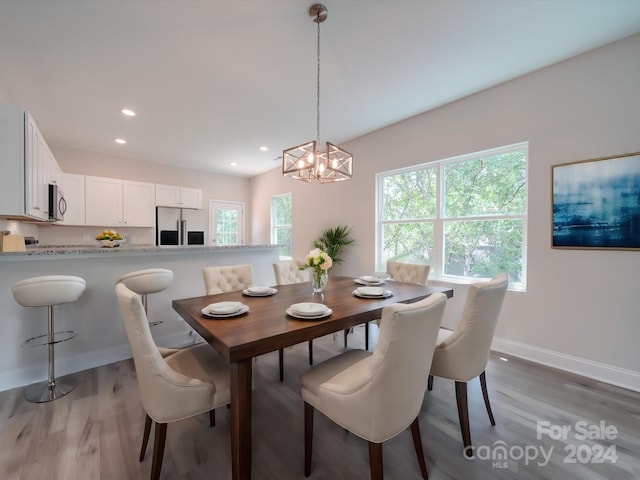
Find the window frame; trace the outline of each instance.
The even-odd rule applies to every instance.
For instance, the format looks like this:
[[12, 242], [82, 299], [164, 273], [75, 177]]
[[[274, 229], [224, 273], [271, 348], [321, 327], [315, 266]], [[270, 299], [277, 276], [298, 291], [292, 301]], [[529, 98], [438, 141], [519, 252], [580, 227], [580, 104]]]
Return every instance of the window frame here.
[[[289, 251], [293, 254], [292, 235], [292, 224], [286, 225], [277, 225], [276, 221], [278, 217], [277, 212], [279, 202], [282, 198], [289, 197], [290, 199], [291, 211], [293, 206], [293, 205], [292, 192], [274, 195], [271, 198], [270, 215], [271, 213], [270, 226], [270, 230], [271, 244], [277, 244], [277, 230], [289, 230], [289, 237], [290, 241], [289, 246]], [[294, 258], [291, 256], [284, 256], [279, 254], [280, 260], [288, 260]], [[292, 220], [292, 210], [289, 215]]]
[[[528, 202], [529, 142], [522, 142], [514, 144], [485, 150], [382, 172], [376, 174], [375, 251], [375, 261], [376, 269], [380, 271], [384, 270], [386, 262], [383, 258], [383, 230], [385, 225], [396, 223], [433, 223], [433, 256], [429, 259], [431, 280], [462, 284], [469, 284], [477, 282], [480, 278], [445, 274], [444, 269], [445, 247], [444, 243], [445, 235], [445, 223], [455, 221], [520, 220], [522, 224], [522, 265], [521, 282], [510, 282], [509, 290], [526, 291], [527, 275]], [[486, 214], [473, 216], [445, 217], [444, 212], [445, 208], [444, 201], [445, 187], [444, 168], [448, 165], [470, 161], [485, 157], [491, 157], [520, 150], [524, 150], [525, 154], [524, 179], [525, 196], [524, 201], [524, 212], [520, 214]], [[384, 197], [384, 182], [387, 177], [405, 174], [415, 171], [434, 168], [436, 173], [436, 212], [434, 218], [416, 219], [383, 219]]]

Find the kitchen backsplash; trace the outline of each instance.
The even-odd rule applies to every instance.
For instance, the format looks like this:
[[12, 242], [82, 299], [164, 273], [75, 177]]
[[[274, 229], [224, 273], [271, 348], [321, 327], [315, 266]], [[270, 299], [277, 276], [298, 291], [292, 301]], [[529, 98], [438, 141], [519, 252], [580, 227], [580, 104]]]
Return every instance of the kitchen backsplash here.
[[25, 223], [20, 221], [12, 220], [0, 219], [0, 230], [7, 230], [14, 234], [24, 236], [31, 236], [38, 237], [38, 226], [34, 224]]
[[51, 225], [49, 226], [40, 226], [36, 235], [40, 245], [96, 245], [98, 241], [94, 238], [107, 227], [115, 230], [124, 236], [126, 244], [137, 245], [155, 245], [155, 239], [154, 228], [122, 228], [105, 226], [104, 228], [100, 227], [76, 226], [61, 226]]

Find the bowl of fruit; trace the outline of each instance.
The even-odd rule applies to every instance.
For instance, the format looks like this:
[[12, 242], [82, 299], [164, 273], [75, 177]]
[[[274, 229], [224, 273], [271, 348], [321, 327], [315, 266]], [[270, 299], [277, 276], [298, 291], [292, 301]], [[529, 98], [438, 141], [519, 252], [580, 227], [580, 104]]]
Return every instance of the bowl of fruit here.
[[96, 236], [96, 240], [100, 241], [102, 246], [108, 248], [118, 247], [124, 240], [123, 236], [114, 230], [106, 229]]

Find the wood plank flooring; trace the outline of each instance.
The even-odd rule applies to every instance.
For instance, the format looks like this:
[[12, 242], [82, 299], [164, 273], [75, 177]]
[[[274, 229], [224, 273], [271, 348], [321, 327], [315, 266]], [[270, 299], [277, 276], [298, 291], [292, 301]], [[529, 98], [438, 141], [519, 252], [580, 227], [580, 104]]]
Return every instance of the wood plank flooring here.
[[[469, 383], [470, 431], [478, 459], [468, 460], [463, 457], [453, 382], [436, 378], [433, 391], [426, 393], [420, 420], [427, 465], [431, 480], [508, 479], [617, 480], [640, 479], [640, 394], [514, 359], [505, 362], [492, 354], [487, 371], [488, 388], [497, 425], [491, 428], [484, 406], [478, 380]], [[48, 404], [31, 404], [23, 401], [21, 389], [0, 392], [0, 479], [5, 480], [133, 480], [150, 478], [151, 444], [142, 463], [138, 459], [144, 419], [132, 361], [124, 361], [76, 374], [79, 385], [69, 396]], [[307, 343], [285, 349], [285, 382], [278, 382], [278, 352], [259, 357], [254, 364], [253, 445], [253, 479], [258, 480], [303, 479], [303, 406], [300, 394], [300, 377], [308, 369]], [[228, 409], [217, 410], [217, 426], [209, 429], [208, 414], [169, 424], [162, 479], [227, 479], [231, 477]], [[367, 444], [316, 412], [311, 480], [363, 480], [369, 478]], [[421, 479], [409, 430], [383, 444], [385, 479], [392, 480]], [[316, 363], [344, 351], [342, 334], [314, 340], [314, 354]], [[544, 432], [538, 440], [536, 422], [547, 422], [553, 434], [566, 424], [572, 428], [565, 438], [554, 439]], [[349, 348], [364, 348], [364, 326], [349, 335]], [[601, 438], [601, 421], [612, 438], [580, 439], [583, 430]], [[545, 464], [540, 450], [551, 455]], [[504, 451], [506, 457], [494, 457]]]

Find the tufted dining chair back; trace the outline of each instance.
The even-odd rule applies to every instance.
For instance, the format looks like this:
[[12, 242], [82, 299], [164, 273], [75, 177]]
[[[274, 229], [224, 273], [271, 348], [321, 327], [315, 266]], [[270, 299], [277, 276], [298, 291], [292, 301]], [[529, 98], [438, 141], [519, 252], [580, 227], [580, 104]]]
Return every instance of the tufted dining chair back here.
[[308, 269], [300, 270], [295, 261], [291, 260], [287, 260], [283, 261], [280, 261], [273, 263], [274, 272], [277, 285], [285, 285], [306, 282], [310, 281]]
[[243, 290], [253, 285], [253, 272], [251, 264], [242, 264], [240, 265], [216, 266], [202, 268], [206, 292], [207, 296], [220, 293]]
[[387, 272], [391, 277], [394, 280], [407, 283], [426, 285], [430, 269], [430, 265], [426, 264], [415, 264], [392, 261], [387, 261]]

